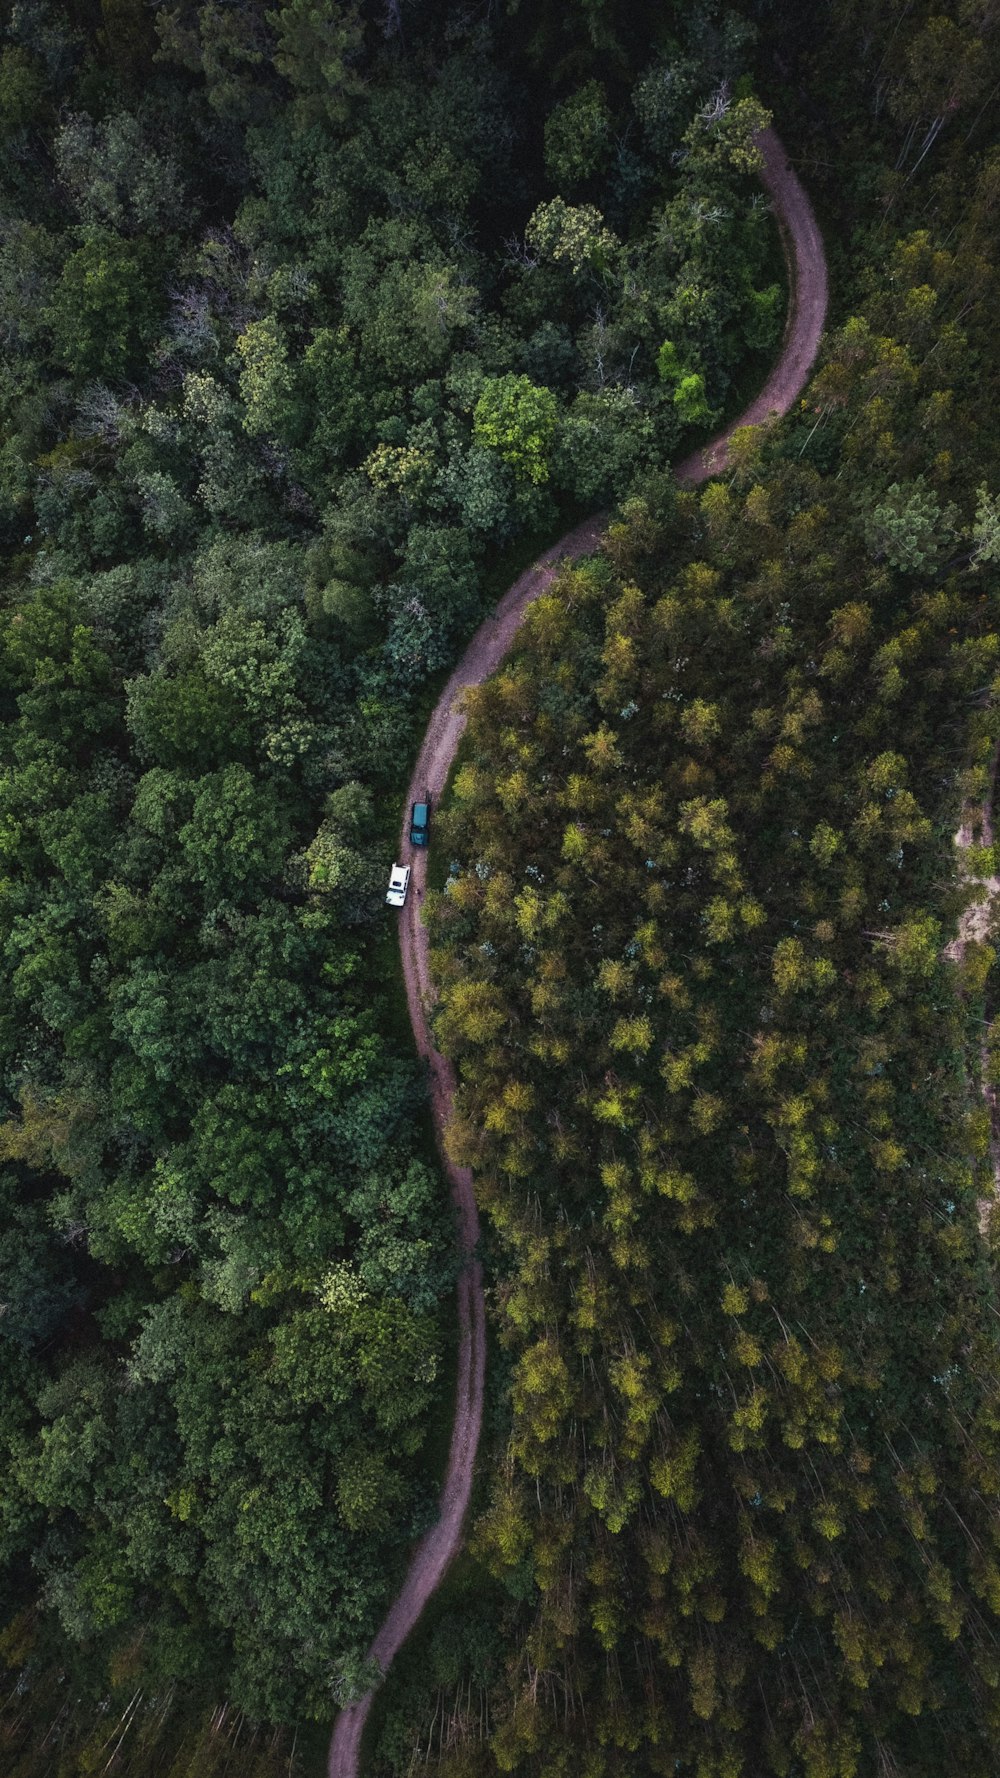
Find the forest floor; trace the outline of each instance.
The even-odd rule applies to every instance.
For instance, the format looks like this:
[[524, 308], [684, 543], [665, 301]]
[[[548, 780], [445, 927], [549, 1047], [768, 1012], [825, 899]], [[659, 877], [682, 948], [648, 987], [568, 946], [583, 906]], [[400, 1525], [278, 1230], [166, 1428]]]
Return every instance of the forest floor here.
[[[398, 860], [411, 865], [410, 891], [400, 921], [400, 941], [409, 1012], [418, 1053], [428, 1066], [433, 1119], [457, 1214], [459, 1249], [466, 1262], [458, 1284], [458, 1370], [455, 1412], [439, 1517], [417, 1545], [403, 1583], [371, 1645], [368, 1656], [385, 1674], [461, 1544], [482, 1420], [486, 1343], [484, 1295], [478, 1258], [479, 1221], [470, 1169], [452, 1164], [445, 1151], [445, 1134], [452, 1115], [457, 1082], [453, 1065], [434, 1047], [429, 1022], [434, 996], [429, 963], [429, 937], [420, 915], [427, 878], [427, 850], [409, 846], [409, 817], [411, 802], [440, 799], [466, 723], [460, 700], [464, 690], [488, 680], [510, 651], [528, 606], [550, 586], [561, 565], [596, 551], [607, 517], [600, 513], [571, 529], [511, 585], [492, 614], [475, 633], [432, 713], [407, 794]], [[787, 412], [803, 389], [818, 349], [826, 315], [827, 271], [822, 239], [808, 198], [775, 132], [769, 128], [758, 137], [764, 160], [761, 176], [774, 207], [789, 267], [790, 304], [781, 351], [762, 391], [725, 431], [675, 467], [677, 481], [695, 486], [724, 470], [731, 433]], [[370, 1691], [342, 1710], [335, 1722], [328, 1759], [328, 1778], [357, 1778], [361, 1742], [374, 1694]]]

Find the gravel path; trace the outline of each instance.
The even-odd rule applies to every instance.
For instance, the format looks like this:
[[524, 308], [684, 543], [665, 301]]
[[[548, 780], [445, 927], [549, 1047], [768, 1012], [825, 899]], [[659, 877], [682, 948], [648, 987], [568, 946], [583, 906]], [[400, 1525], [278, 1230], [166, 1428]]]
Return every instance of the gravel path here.
[[[410, 889], [400, 924], [400, 940], [409, 1011], [418, 1053], [428, 1063], [434, 1120], [457, 1215], [459, 1249], [466, 1262], [458, 1283], [458, 1374], [454, 1422], [438, 1520], [418, 1543], [402, 1586], [368, 1652], [385, 1674], [461, 1544], [482, 1419], [486, 1338], [481, 1270], [474, 1256], [480, 1229], [470, 1169], [454, 1166], [444, 1155], [442, 1141], [457, 1084], [453, 1064], [434, 1049], [428, 1020], [434, 997], [429, 968], [429, 937], [420, 917], [427, 870], [427, 850], [411, 848], [408, 837], [410, 803], [440, 798], [466, 722], [458, 705], [463, 689], [489, 679], [509, 651], [528, 605], [551, 584], [561, 563], [595, 552], [607, 517], [601, 513], [577, 526], [544, 554], [507, 591], [494, 613], [476, 632], [435, 707], [416, 763], [407, 798], [397, 860], [411, 865]], [[694, 486], [724, 469], [729, 435], [739, 426], [758, 424], [789, 409], [804, 386], [817, 351], [826, 313], [827, 277], [822, 241], [809, 201], [773, 129], [758, 137], [764, 158], [762, 177], [780, 226], [788, 266], [791, 301], [781, 353], [759, 397], [724, 433], [676, 467], [677, 480]], [[329, 1751], [328, 1778], [357, 1778], [361, 1738], [374, 1695], [371, 1691], [337, 1716]]]

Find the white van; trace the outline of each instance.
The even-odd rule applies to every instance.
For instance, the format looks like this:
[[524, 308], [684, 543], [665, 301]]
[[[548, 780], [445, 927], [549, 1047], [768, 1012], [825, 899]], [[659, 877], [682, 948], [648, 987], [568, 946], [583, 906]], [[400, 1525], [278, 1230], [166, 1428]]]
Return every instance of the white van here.
[[386, 899], [388, 905], [399, 908], [404, 907], [412, 867], [394, 864], [391, 874]]

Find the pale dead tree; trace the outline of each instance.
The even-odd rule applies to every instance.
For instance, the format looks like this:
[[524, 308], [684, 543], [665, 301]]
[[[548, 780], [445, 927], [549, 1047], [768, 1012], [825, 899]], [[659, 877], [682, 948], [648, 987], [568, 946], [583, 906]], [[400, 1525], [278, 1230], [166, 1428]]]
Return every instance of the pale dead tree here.
[[606, 316], [601, 306], [597, 304], [594, 314], [593, 348], [594, 356], [594, 368], [598, 388], [603, 388], [605, 381], [605, 353], [607, 334]]
[[292, 304], [302, 305], [308, 302], [315, 293], [315, 285], [307, 268], [301, 263], [282, 268], [282, 300]]
[[474, 248], [474, 235], [472, 229], [460, 217], [452, 215], [445, 220], [445, 232], [447, 241], [450, 248], [456, 255], [471, 254]]
[[528, 246], [525, 240], [517, 235], [513, 235], [504, 241], [505, 264], [527, 270], [535, 270], [539, 263], [539, 258]]
[[689, 206], [691, 216], [695, 221], [703, 223], [709, 226], [716, 226], [730, 216], [730, 211], [723, 206], [706, 204], [702, 199], [694, 199]]
[[937, 139], [947, 120], [947, 112], [936, 117], [929, 127], [919, 154], [907, 178], [912, 179], [923, 160], [930, 151]]
[[[958, 107], [958, 100], [953, 98], [947, 102], [942, 111], [928, 125], [916, 159], [907, 176], [907, 182], [912, 180], [923, 160], [933, 147], [949, 118]], [[919, 125], [915, 122], [910, 125], [895, 166], [895, 171], [900, 171], [908, 156]]]
[[403, 29], [401, 0], [385, 0], [382, 28], [384, 37], [388, 40], [398, 36], [405, 48], [405, 38]]
[[213, 306], [208, 290], [190, 285], [185, 290], [170, 290], [171, 312], [168, 334], [172, 347], [184, 357], [196, 361], [204, 356], [214, 354], [218, 343], [215, 331]]
[[433, 1742], [434, 1730], [437, 1723], [439, 1713], [442, 1709], [444, 1700], [443, 1688], [439, 1687], [436, 1695], [434, 1712], [428, 1732], [427, 1750], [422, 1763], [426, 1764], [430, 1758]]
[[911, 121], [904, 138], [893, 171], [900, 171], [909, 153], [918, 126], [915, 121]]
[[902, 1769], [891, 1750], [883, 1743], [879, 1737], [875, 1735], [874, 1739], [878, 1755], [880, 1778], [902, 1778]]
[[138, 1711], [144, 1694], [140, 1687], [133, 1695], [130, 1701], [121, 1712], [118, 1720], [109, 1734], [101, 1749], [102, 1753], [109, 1750], [107, 1760], [102, 1770], [106, 1772], [110, 1771], [127, 1736], [133, 1720]]
[[106, 386], [99, 384], [91, 384], [84, 390], [78, 405], [78, 417], [83, 435], [99, 437], [113, 444], [118, 444], [127, 416], [128, 402]]
[[708, 127], [714, 126], [725, 116], [730, 107], [730, 89], [728, 81], [723, 81], [707, 103], [698, 114], [699, 120]]

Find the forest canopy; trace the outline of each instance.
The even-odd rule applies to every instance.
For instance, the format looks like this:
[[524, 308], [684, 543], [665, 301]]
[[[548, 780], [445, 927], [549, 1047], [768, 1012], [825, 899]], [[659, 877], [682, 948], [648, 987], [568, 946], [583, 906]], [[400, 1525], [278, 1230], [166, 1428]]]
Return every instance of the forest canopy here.
[[[953, 830], [989, 798], [995, 757], [1000, 469], [994, 435], [997, 28], [988, 7], [811, 0], [791, 17], [760, 3], [453, 6], [450, 0], [143, 5], [127, 0], [19, 0], [2, 14], [0, 137], [0, 1759], [10, 1778], [302, 1776], [335, 1710], [373, 1680], [364, 1651], [436, 1506], [454, 1388], [454, 1230], [382, 895], [411, 761], [433, 699], [470, 633], [528, 559], [583, 515], [611, 508], [603, 550], [536, 603], [515, 656], [470, 701], [466, 748], [432, 838], [437, 1041], [462, 1074], [449, 1147], [476, 1170], [491, 1312], [490, 1403], [469, 1547], [438, 1620], [381, 1698], [369, 1755], [381, 1778], [424, 1762], [446, 1778], [681, 1773], [686, 1778], [919, 1778], [953, 1767], [992, 1778], [996, 1724], [998, 1409], [989, 1089], [999, 1080], [990, 935], [946, 953], [971, 885], [954, 868]], [[800, 404], [784, 423], [736, 435], [725, 476], [680, 494], [671, 470], [759, 390], [780, 346], [790, 292], [755, 138], [772, 117], [818, 204], [835, 290], [829, 339]]]

